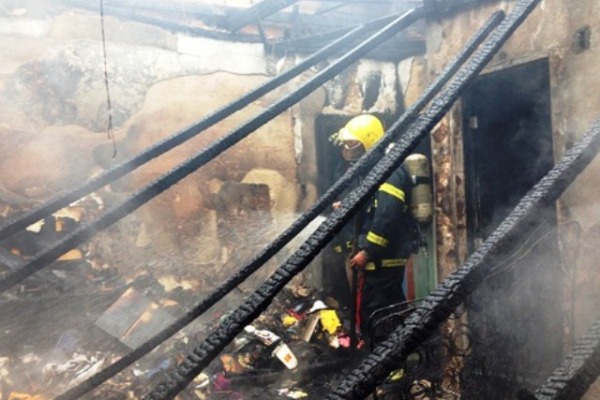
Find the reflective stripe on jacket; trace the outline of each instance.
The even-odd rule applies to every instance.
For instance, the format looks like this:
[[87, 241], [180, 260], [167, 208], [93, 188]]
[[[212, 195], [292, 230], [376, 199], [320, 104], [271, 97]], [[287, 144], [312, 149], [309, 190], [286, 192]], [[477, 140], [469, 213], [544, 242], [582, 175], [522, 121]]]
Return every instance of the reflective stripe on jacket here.
[[363, 217], [363, 224], [359, 239], [359, 248], [365, 250], [368, 254], [372, 263], [366, 270], [388, 267], [399, 267], [404, 266], [411, 253], [410, 216], [407, 204], [410, 194], [411, 185], [410, 176], [402, 165], [393, 172], [387, 180], [381, 185], [371, 201]]

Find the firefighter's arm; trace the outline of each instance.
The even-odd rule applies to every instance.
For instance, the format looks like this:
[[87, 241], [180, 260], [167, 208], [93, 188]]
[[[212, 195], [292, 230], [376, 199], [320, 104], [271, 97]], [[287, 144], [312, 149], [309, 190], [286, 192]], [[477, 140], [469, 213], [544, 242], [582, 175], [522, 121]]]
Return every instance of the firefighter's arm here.
[[391, 237], [398, 228], [397, 224], [402, 220], [401, 216], [406, 212], [406, 194], [402, 187], [396, 184], [392, 181], [387, 181], [379, 187], [375, 200], [375, 208], [372, 222], [365, 232], [361, 235], [360, 248], [366, 250], [367, 254], [372, 257], [376, 257], [378, 253], [386, 249], [389, 243]]

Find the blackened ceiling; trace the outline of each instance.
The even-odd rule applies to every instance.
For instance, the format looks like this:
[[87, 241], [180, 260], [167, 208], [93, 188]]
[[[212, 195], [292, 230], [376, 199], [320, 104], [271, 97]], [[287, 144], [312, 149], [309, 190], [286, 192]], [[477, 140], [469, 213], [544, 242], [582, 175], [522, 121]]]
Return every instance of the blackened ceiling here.
[[[250, 7], [244, 8], [233, 7], [207, 1], [174, 0], [167, 1], [149, 0], [142, 2], [135, 0], [104, 0], [104, 13], [121, 19], [137, 21], [157, 26], [178, 33], [229, 41], [263, 43], [267, 54], [278, 57], [285, 55], [313, 53], [344, 33], [358, 25], [392, 15], [397, 15], [415, 7], [424, 6], [429, 9], [433, 18], [449, 13], [459, 12], [484, 2], [492, 2], [497, 0], [331, 0], [260, 0]], [[391, 39], [371, 52], [368, 57], [373, 59], [396, 62], [425, 52], [424, 29], [425, 24], [420, 23], [399, 33]], [[91, 11], [98, 11], [98, 5], [85, 0], [62, 0], [65, 6], [82, 8]]]

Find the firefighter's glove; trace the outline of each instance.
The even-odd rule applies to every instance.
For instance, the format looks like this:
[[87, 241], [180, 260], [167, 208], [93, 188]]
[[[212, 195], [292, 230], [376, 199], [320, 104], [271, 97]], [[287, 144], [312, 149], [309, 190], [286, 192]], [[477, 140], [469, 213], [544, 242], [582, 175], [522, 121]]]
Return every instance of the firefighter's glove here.
[[368, 254], [363, 250], [361, 250], [353, 256], [350, 260], [350, 265], [353, 267], [360, 268], [364, 268], [367, 263], [369, 260]]

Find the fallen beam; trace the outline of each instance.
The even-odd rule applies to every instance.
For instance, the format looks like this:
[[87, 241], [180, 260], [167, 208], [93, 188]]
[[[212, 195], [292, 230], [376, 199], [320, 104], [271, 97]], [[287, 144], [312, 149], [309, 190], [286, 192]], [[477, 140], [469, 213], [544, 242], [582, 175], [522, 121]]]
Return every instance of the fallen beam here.
[[162, 382], [151, 391], [144, 399], [155, 400], [172, 398], [187, 386], [196, 375], [211, 362], [231, 340], [266, 309], [275, 296], [293, 277], [304, 269], [377, 189], [377, 188], [400, 164], [439, 121], [451, 107], [468, 83], [474, 79], [535, 6], [537, 1], [520, 2], [509, 23], [500, 26], [490, 39], [483, 45], [479, 55], [460, 70], [458, 79], [454, 79], [443, 93], [439, 95], [427, 114], [419, 118], [412, 128], [406, 132], [392, 149], [377, 165], [365, 179], [363, 184], [352, 192], [342, 206], [334, 211], [331, 215], [308, 239], [297, 252], [288, 259], [271, 277], [210, 335], [188, 355], [184, 361]]
[[369, 153], [365, 155], [338, 181], [289, 227], [266, 248], [211, 293], [197, 302], [171, 325], [137, 348], [95, 375], [61, 395], [59, 399], [64, 400], [75, 398], [93, 389], [148, 353], [171, 336], [194, 320], [224, 297], [275, 255], [325, 209], [329, 207], [344, 189], [359, 176], [364, 174], [381, 158], [386, 148], [395, 138], [394, 134], [404, 131], [415, 119], [424, 108], [459, 69], [490, 33], [504, 19], [504, 12], [496, 12], [465, 46], [464, 50], [453, 59], [415, 102], [399, 119]]
[[262, 1], [244, 10], [230, 12], [226, 20], [226, 26], [229, 31], [237, 31], [245, 26], [256, 22], [280, 10], [292, 5], [299, 0], [262, 0]]
[[[433, 334], [436, 330], [449, 316], [479, 285], [495, 265], [494, 260], [511, 242], [535, 225], [535, 211], [553, 203], [574, 180], [581, 171], [593, 160], [600, 149], [600, 120], [594, 123], [578, 144], [568, 151], [560, 162], [523, 198], [512, 212], [472, 256], [457, 271], [453, 273], [432, 293], [423, 302], [407, 319], [403, 327], [393, 332], [388, 339], [375, 349], [327, 398], [328, 400], [353, 399], [363, 399], [398, 365], [413, 351]], [[573, 399], [578, 397], [560, 397], [560, 399]]]
[[569, 400], [582, 398], [590, 387], [600, 374], [600, 318], [591, 327], [582, 338], [577, 341], [571, 353], [555, 371], [550, 376], [544, 384], [537, 390], [531, 400]]

